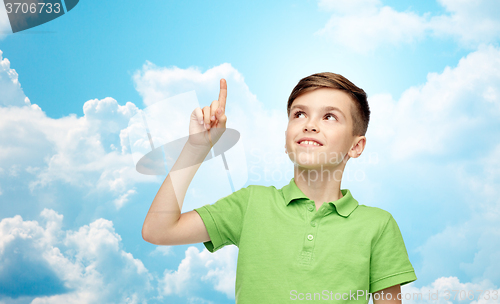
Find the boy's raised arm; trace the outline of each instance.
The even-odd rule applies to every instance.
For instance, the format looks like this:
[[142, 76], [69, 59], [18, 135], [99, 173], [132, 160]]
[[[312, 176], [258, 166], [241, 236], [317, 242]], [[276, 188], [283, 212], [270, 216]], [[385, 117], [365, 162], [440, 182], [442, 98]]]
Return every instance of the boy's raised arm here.
[[199, 214], [194, 210], [181, 214], [182, 207], [185, 195], [190, 184], [199, 167], [208, 154], [212, 146], [217, 142], [224, 132], [227, 119], [225, 115], [225, 109], [227, 94], [227, 85], [225, 80], [221, 78], [219, 99], [212, 102], [211, 107], [197, 108], [191, 114], [189, 129], [189, 138], [180, 155], [161, 186], [152, 203], [144, 222], [142, 230], [142, 236], [145, 241], [158, 245], [174, 245], [198, 243], [210, 240], [207, 230]]

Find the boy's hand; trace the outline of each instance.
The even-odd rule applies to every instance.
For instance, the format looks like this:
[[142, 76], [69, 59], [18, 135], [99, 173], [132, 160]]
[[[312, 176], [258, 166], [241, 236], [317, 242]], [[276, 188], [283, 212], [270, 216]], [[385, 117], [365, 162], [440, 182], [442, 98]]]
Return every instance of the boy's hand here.
[[198, 107], [192, 112], [189, 127], [189, 136], [188, 143], [197, 147], [204, 147], [209, 148], [213, 147], [225, 131], [227, 118], [225, 115], [225, 110], [227, 94], [227, 84], [223, 77], [220, 81], [220, 88], [219, 99], [212, 102], [211, 107], [207, 106], [202, 109]]

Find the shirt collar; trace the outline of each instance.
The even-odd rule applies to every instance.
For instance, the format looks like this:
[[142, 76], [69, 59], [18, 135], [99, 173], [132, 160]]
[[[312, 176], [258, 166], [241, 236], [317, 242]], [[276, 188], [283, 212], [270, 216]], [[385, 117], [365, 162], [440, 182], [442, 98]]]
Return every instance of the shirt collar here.
[[[328, 202], [328, 204], [333, 205], [339, 214], [344, 217], [348, 217], [356, 208], [358, 206], [358, 202], [353, 198], [349, 189], [341, 189], [343, 197], [338, 200], [332, 202]], [[293, 200], [302, 198], [309, 199], [298, 187], [295, 182], [293, 177], [290, 181], [290, 183], [282, 188], [282, 193], [284, 197], [286, 207]]]

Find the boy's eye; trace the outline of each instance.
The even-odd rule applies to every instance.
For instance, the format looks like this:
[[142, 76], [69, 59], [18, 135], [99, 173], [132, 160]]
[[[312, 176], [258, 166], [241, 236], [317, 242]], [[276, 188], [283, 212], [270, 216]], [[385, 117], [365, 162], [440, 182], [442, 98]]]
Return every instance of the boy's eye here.
[[337, 119], [333, 114], [329, 113], [324, 116], [326, 117], [331, 116], [332, 117], [336, 120]]
[[[304, 112], [302, 111], [298, 111], [294, 113], [294, 117], [296, 118], [299, 116], [297, 115], [304, 114]], [[330, 116], [334, 118], [336, 120], [337, 120], [336, 116], [330, 113], [329, 113], [325, 115], [325, 117], [329, 117]]]
[[295, 111], [294, 117], [296, 117], [300, 114], [301, 114], [305, 113], [301, 111], [297, 111], [296, 113]]

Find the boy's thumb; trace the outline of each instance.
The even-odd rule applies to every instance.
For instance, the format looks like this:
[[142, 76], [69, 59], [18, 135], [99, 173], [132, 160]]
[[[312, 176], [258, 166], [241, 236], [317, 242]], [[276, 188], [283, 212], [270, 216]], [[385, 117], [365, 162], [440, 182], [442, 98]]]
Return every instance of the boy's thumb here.
[[[227, 119], [227, 117], [225, 116], [224, 109], [223, 111], [220, 107], [216, 112], [216, 116], [220, 123], [221, 123], [224, 127]], [[219, 112], [220, 110], [220, 114]]]

